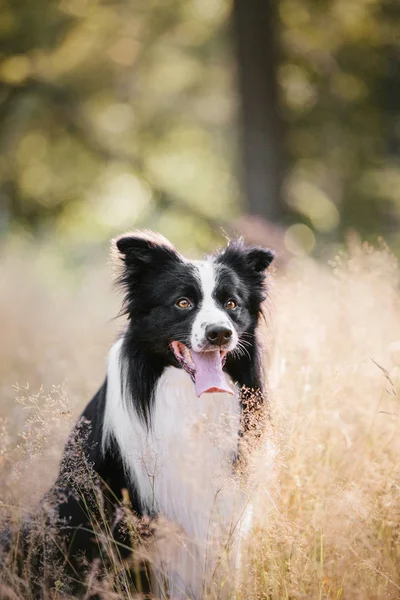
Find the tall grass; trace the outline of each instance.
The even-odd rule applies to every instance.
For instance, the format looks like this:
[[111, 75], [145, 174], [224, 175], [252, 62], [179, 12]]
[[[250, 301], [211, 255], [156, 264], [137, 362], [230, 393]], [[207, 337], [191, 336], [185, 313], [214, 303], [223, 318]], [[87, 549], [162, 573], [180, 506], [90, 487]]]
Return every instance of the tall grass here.
[[[322, 266], [306, 259], [295, 259], [275, 278], [270, 324], [261, 331], [262, 340], [269, 353], [268, 367], [273, 435], [278, 452], [273, 460], [260, 451], [251, 462], [251, 483], [253, 491], [253, 532], [242, 552], [242, 572], [239, 579], [238, 598], [301, 599], [335, 598], [380, 600], [400, 597], [400, 434], [400, 330], [399, 271], [395, 260], [385, 249], [353, 248], [348, 257], [338, 258], [332, 266]], [[118, 299], [110, 291], [110, 276], [104, 268], [90, 268], [77, 280], [66, 283], [43, 271], [43, 260], [12, 255], [1, 263], [0, 312], [0, 416], [0, 496], [3, 512], [16, 517], [31, 511], [55, 477], [63, 443], [73, 421], [102, 381], [107, 350], [121, 325], [110, 319], [118, 311]], [[121, 578], [114, 564], [113, 582], [118, 579], [120, 587], [103, 586], [103, 598], [130, 598], [129, 580]], [[28, 598], [21, 582], [0, 591], [0, 598]], [[60, 589], [48, 590], [48, 598], [58, 599]]]

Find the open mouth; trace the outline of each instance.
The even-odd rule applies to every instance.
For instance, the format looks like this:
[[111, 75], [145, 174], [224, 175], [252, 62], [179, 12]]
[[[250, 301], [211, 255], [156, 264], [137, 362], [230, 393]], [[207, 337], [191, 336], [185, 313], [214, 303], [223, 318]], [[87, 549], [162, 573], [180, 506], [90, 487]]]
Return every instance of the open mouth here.
[[223, 368], [226, 359], [227, 351], [218, 349], [201, 352], [196, 352], [190, 349], [181, 342], [173, 341], [171, 347], [178, 361], [189, 374], [194, 382], [198, 398], [204, 393], [222, 392], [226, 393], [233, 394], [232, 389], [228, 386]]

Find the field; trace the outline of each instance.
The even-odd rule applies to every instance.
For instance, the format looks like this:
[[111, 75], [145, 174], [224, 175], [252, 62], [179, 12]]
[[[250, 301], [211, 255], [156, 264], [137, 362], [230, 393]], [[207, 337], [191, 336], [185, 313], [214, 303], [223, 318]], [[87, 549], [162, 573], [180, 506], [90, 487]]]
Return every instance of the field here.
[[[400, 437], [399, 433], [400, 335], [399, 271], [395, 260], [385, 248], [376, 249], [354, 247], [331, 265], [322, 265], [300, 257], [281, 267], [271, 281], [271, 301], [261, 335], [266, 350], [274, 442], [279, 450], [273, 464], [259, 457], [253, 466], [255, 524], [237, 598], [380, 600], [400, 597], [400, 479], [399, 475]], [[77, 268], [61, 269], [57, 257], [48, 249], [3, 252], [0, 263], [0, 419], [0, 499], [2, 512], [16, 518], [32, 509], [55, 477], [63, 443], [74, 420], [103, 380], [107, 350], [124, 323], [115, 319], [121, 297], [111, 289], [111, 274], [105, 260]], [[9, 580], [0, 589], [0, 600], [30, 600], [21, 583]], [[132, 597], [127, 589], [102, 594], [106, 600]], [[58, 589], [47, 589], [46, 599], [62, 598]]]

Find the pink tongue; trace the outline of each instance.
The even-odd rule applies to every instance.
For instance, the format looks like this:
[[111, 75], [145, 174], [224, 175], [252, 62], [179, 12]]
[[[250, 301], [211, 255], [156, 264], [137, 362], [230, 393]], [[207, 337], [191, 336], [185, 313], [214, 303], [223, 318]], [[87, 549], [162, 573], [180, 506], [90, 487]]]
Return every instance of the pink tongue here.
[[223, 372], [220, 351], [218, 350], [200, 353], [192, 350], [191, 355], [196, 368], [195, 379], [195, 387], [197, 396], [200, 397], [203, 393], [220, 392], [226, 392], [230, 394], [234, 394], [228, 386]]

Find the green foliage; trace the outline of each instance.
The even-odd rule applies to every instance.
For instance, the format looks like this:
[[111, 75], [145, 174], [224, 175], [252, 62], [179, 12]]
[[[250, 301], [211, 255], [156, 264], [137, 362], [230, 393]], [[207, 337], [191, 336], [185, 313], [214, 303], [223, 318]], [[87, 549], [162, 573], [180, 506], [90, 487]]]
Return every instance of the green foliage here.
[[[215, 242], [214, 233], [241, 212], [236, 169], [237, 158], [236, 127], [237, 95], [234, 88], [234, 66], [229, 24], [231, 6], [227, 0], [138, 0], [133, 3], [120, 0], [1, 0], [0, 116], [0, 233], [15, 230], [42, 233], [52, 230], [65, 239], [97, 241], [124, 229], [141, 226], [158, 228], [183, 247], [207, 247]], [[309, 252], [318, 241], [337, 243], [350, 227], [370, 238], [379, 233], [393, 238], [400, 211], [400, 168], [398, 156], [400, 137], [400, 74], [396, 68], [400, 7], [396, 0], [281, 0], [279, 4], [279, 63], [277, 71], [281, 95], [288, 167], [282, 199], [300, 225], [290, 231]]]
[[399, 158], [400, 136], [400, 74], [396, 60], [399, 47], [398, 30], [400, 19], [400, 6], [396, 0], [334, 0], [322, 3], [302, 0], [282, 0], [280, 5], [282, 57], [279, 73], [279, 79], [284, 101], [284, 118], [287, 124], [287, 148], [291, 161], [286, 186], [286, 197], [290, 206], [302, 216], [306, 223], [322, 235], [324, 240], [337, 238], [338, 229], [343, 235], [350, 228], [372, 239], [377, 234], [390, 235], [400, 215], [400, 165]]
[[[236, 182], [231, 173], [232, 106], [230, 57], [225, 48], [225, 32], [229, 6], [223, 2], [160, 2], [156, 0], [135, 2], [83, 0], [16, 2], [2, 2], [2, 26], [0, 32], [4, 48], [0, 65], [1, 101], [0, 179], [3, 199], [0, 216], [3, 230], [18, 225], [41, 232], [54, 225], [58, 235], [78, 240], [82, 238], [96, 240], [134, 226], [163, 227], [178, 243], [209, 246], [208, 220], [217, 224], [224, 214], [237, 210]], [[179, 226], [186, 219], [191, 222], [184, 235]], [[171, 223], [174, 212], [179, 218]]]

